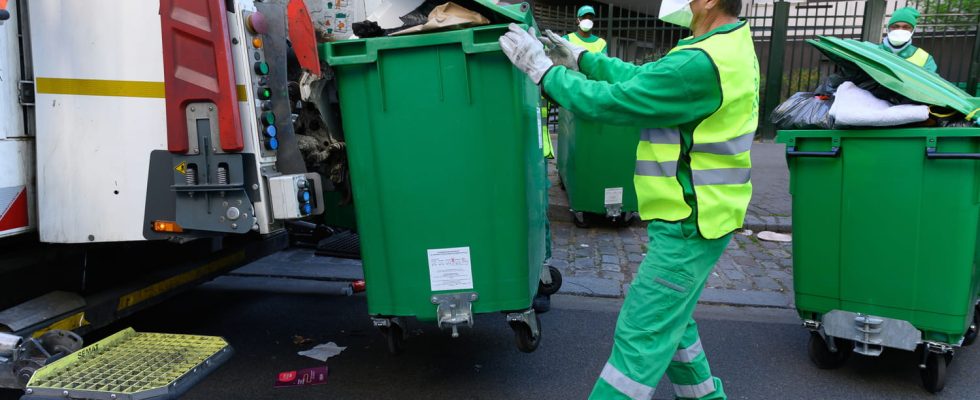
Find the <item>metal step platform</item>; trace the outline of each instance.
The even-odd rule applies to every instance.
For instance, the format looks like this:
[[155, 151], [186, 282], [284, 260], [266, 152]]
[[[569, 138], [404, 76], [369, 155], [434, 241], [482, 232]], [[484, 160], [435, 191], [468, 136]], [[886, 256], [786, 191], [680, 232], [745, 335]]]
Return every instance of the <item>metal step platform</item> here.
[[231, 346], [221, 337], [139, 332], [128, 328], [45, 366], [37, 371], [28, 383], [23, 400], [83, 399], [100, 400], [153, 400], [174, 399], [181, 395], [230, 358], [233, 352]]

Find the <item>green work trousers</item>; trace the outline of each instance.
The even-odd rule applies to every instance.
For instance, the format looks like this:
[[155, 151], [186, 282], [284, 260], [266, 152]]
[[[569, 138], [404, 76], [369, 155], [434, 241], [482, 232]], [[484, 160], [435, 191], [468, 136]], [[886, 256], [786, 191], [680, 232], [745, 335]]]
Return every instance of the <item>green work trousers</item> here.
[[617, 399], [646, 400], [652, 398], [656, 385], [666, 371], [678, 399], [726, 399], [721, 380], [712, 376], [692, 315], [709, 274], [731, 240], [731, 233], [717, 239], [705, 239], [698, 234], [693, 217], [681, 222], [652, 221], [648, 226], [649, 240], [647, 254], [632, 282], [617, 322], [612, 353], [591, 393], [590, 399], [598, 400]]

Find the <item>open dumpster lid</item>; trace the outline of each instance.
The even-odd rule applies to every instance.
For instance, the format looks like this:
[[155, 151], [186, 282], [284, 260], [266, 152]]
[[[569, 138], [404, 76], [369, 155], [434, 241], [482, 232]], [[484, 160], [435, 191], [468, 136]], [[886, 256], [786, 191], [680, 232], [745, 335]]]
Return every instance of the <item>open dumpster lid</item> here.
[[872, 44], [855, 40], [821, 36], [807, 41], [836, 63], [857, 66], [881, 85], [914, 101], [926, 104], [945, 107], [961, 112], [970, 120], [974, 120], [980, 116], [980, 98], [974, 97], [939, 76], [920, 67], [902, 58], [881, 50]]

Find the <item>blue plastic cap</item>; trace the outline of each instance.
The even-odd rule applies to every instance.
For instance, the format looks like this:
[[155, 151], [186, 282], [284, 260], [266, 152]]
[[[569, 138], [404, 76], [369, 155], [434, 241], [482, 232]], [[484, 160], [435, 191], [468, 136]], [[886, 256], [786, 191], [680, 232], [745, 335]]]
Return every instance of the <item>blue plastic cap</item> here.
[[311, 214], [312, 212], [312, 207], [310, 204], [306, 204], [302, 206], [302, 210], [304, 214]]
[[266, 146], [271, 150], [276, 150], [278, 147], [278, 140], [274, 138], [271, 138], [266, 142]]
[[269, 137], [276, 137], [277, 133], [277, 129], [276, 129], [275, 125], [271, 125], [265, 128], [265, 134]]

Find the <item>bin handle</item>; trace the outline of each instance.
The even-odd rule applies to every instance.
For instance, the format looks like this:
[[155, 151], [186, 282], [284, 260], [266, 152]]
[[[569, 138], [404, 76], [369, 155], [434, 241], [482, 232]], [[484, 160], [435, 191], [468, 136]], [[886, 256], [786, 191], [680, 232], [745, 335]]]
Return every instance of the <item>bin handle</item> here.
[[787, 157], [810, 157], [831, 158], [835, 158], [840, 156], [841, 150], [839, 146], [833, 146], [830, 151], [797, 151], [795, 146], [788, 146], [786, 149], [786, 153]]
[[928, 147], [925, 152], [927, 160], [928, 159], [980, 159], [980, 153], [941, 153], [937, 151], [935, 147]]

